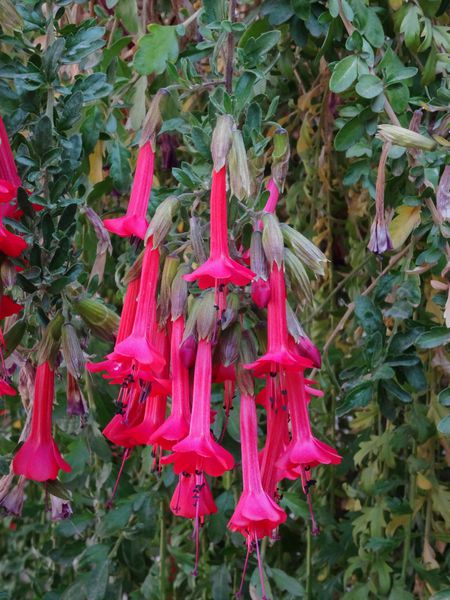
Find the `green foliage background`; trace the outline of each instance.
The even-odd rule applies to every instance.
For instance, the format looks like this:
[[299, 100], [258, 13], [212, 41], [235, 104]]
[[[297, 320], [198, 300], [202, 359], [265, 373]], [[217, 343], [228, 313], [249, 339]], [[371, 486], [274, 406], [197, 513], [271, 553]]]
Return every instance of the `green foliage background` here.
[[[336, 445], [345, 459], [338, 468], [318, 468], [314, 500], [323, 533], [314, 539], [308, 529], [307, 508], [298, 483], [284, 486], [282, 504], [291, 516], [276, 543], [263, 546], [270, 598], [375, 599], [450, 598], [449, 557], [450, 494], [448, 490], [450, 363], [446, 348], [450, 338], [445, 319], [449, 227], [434, 211], [436, 189], [448, 154], [450, 36], [447, 0], [312, 0], [239, 1], [236, 22], [230, 22], [227, 3], [217, 0], [198, 2], [111, 0], [96, 2], [0, 0], [0, 111], [9, 129], [19, 169], [32, 196], [21, 200], [25, 215], [19, 227], [30, 244], [29, 267], [18, 276], [13, 295], [26, 302], [17, 349], [25, 355], [36, 345], [42, 328], [58, 310], [72, 317], [87, 351], [95, 360], [109, 350], [110, 344], [91, 335], [72, 309], [76, 298], [93, 296], [119, 311], [125, 287], [121, 279], [135, 252], [124, 241], [114, 238], [111, 255], [104, 246], [105, 277], [88, 277], [99, 254], [98, 241], [85, 209], [90, 206], [101, 216], [117, 214], [126, 206], [140, 127], [152, 96], [165, 86], [156, 184], [151, 201], [152, 211], [169, 193], [186, 194], [181, 216], [187, 223], [188, 207], [196, 198], [207, 199], [211, 161], [209, 143], [217, 114], [230, 112], [241, 127], [254, 176], [263, 173], [271, 152], [271, 135], [279, 124], [289, 131], [292, 148], [287, 184], [278, 215], [316, 242], [330, 260], [325, 277], [313, 282], [314, 302], [301, 307], [294, 285], [290, 297], [305, 328], [324, 353], [324, 366], [317, 376], [326, 396], [312, 401], [312, 422], [322, 438]], [[146, 599], [170, 598], [226, 600], [237, 589], [244, 559], [243, 539], [225, 530], [241, 488], [240, 473], [227, 474], [213, 489], [220, 512], [209, 519], [203, 530], [200, 575], [195, 581], [191, 574], [194, 558], [190, 523], [172, 516], [167, 505], [175, 482], [171, 471], [153, 474], [151, 448], [138, 449], [127, 462], [113, 511], [105, 508], [121, 461], [99, 432], [112, 416], [114, 391], [100, 376], [86, 377], [84, 389], [91, 412], [85, 427], [65, 416], [64, 384], [59, 385], [55, 417], [60, 447], [73, 468], [51, 492], [70, 495], [74, 512], [71, 519], [52, 524], [45, 510], [45, 486], [29, 482], [22, 518], [5, 517], [0, 524], [0, 598], [57, 600]], [[376, 171], [382, 143], [375, 136], [378, 124], [398, 121], [406, 128], [417, 109], [422, 113], [420, 131], [437, 139], [435, 150], [412, 152], [394, 145], [388, 158], [386, 205], [397, 213], [397, 248], [386, 256], [376, 257], [366, 249], [374, 207]], [[1, 399], [1, 472], [6, 474], [25, 416], [17, 398]], [[236, 43], [233, 90], [224, 91], [224, 51], [231, 32]], [[238, 412], [233, 411], [226, 445], [239, 457]], [[258, 598], [255, 562], [252, 558], [249, 579], [251, 598]], [[248, 207], [261, 210], [264, 198], [258, 189]], [[236, 222], [246, 208], [236, 204], [230, 219]], [[46, 206], [39, 214], [29, 209], [29, 200]], [[218, 390], [214, 397], [220, 423], [222, 398]], [[168, 148], [176, 153], [177, 166], [170, 169]], [[445, 284], [443, 289], [432, 288], [432, 279]], [[414, 231], [405, 215], [414, 215]]]

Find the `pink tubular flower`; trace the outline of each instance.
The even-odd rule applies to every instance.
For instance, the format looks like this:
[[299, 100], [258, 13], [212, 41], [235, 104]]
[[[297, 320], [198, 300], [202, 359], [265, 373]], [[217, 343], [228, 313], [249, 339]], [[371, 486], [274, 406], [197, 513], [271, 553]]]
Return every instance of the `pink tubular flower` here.
[[266, 354], [261, 357], [254, 362], [244, 367], [253, 371], [256, 376], [260, 376], [270, 373], [276, 373], [282, 370], [295, 370], [309, 368], [313, 365], [310, 360], [299, 356], [290, 350], [288, 344], [288, 336], [286, 316], [286, 290], [283, 269], [274, 262], [270, 275], [270, 279], [271, 297], [268, 306], [268, 346]]
[[246, 394], [241, 394], [240, 421], [243, 483], [243, 491], [235, 510], [227, 526], [233, 531], [238, 531], [247, 538], [254, 540], [260, 539], [265, 536], [270, 536], [277, 527], [286, 520], [286, 514], [263, 489], [258, 458], [256, 409], [254, 398]]
[[206, 478], [202, 476], [200, 483], [196, 483], [196, 476], [188, 473], [179, 474], [179, 480], [170, 503], [170, 509], [174, 515], [195, 520], [197, 513], [202, 523], [204, 521], [204, 517], [217, 512], [217, 508]]
[[0, 301], [0, 319], [16, 314], [17, 314], [23, 310], [23, 306], [20, 305], [14, 301], [11, 297], [2, 294]]
[[149, 443], [158, 445], [167, 450], [172, 449], [173, 445], [185, 438], [189, 431], [190, 409], [190, 398], [189, 371], [184, 365], [181, 359], [180, 347], [183, 338], [185, 317], [181, 315], [172, 323], [171, 344], [170, 350], [171, 356], [172, 402], [171, 413], [167, 420], [150, 436]]
[[148, 222], [146, 217], [153, 179], [155, 153], [152, 146], [152, 140], [148, 140], [139, 150], [135, 174], [133, 182], [132, 190], [126, 214], [125, 216], [112, 219], [106, 219], [103, 221], [106, 229], [122, 237], [129, 237], [134, 236], [141, 239], [144, 239], [148, 226]]
[[62, 457], [52, 436], [52, 415], [54, 395], [54, 380], [55, 374], [47, 361], [37, 367], [30, 434], [15, 456], [12, 465], [15, 474], [23, 475], [28, 479], [43, 481], [56, 479], [60, 469], [70, 473], [71, 467]]
[[228, 240], [226, 187], [226, 165], [218, 171], [213, 169], [212, 176], [211, 199], [210, 228], [210, 255], [207, 261], [191, 273], [184, 276], [187, 281], [198, 281], [199, 288], [204, 289], [233, 283], [239, 286], [245, 286], [253, 279], [254, 273], [231, 258], [229, 253]]
[[184, 439], [173, 446], [173, 453], [162, 460], [164, 464], [174, 463], [174, 469], [177, 474], [184, 472], [193, 473], [203, 471], [212, 476], [220, 476], [226, 471], [232, 469], [234, 465], [234, 460], [231, 454], [219, 445], [212, 437], [210, 429], [210, 411], [212, 368], [212, 346], [210, 341], [206, 339], [199, 340], [195, 366], [192, 410], [189, 434]]
[[21, 185], [21, 180], [18, 174], [10, 144], [8, 135], [2, 118], [0, 116], [0, 179], [5, 180], [14, 186], [15, 189]]
[[149, 238], [145, 250], [140, 281], [139, 294], [133, 328], [129, 336], [117, 345], [113, 354], [108, 358], [117, 358], [122, 357], [131, 359], [142, 365], [148, 365], [156, 372], [160, 371], [165, 363], [164, 358], [155, 349], [149, 339], [150, 325], [156, 321], [156, 294], [159, 271], [159, 248], [152, 248], [152, 239]]

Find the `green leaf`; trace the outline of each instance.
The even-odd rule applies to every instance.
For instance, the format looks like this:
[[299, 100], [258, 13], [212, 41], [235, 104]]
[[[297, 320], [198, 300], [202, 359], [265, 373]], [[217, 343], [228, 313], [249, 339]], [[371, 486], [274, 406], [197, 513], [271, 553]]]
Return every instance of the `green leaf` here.
[[385, 92], [395, 112], [400, 113], [404, 112], [408, 107], [409, 98], [410, 96], [409, 91], [407, 86], [401, 83], [387, 87], [386, 92]]
[[383, 83], [377, 76], [369, 74], [370, 75], [362, 75], [359, 79], [355, 87], [356, 91], [361, 97], [366, 98], [373, 98], [377, 96], [383, 92]]
[[131, 515], [132, 510], [131, 504], [124, 504], [117, 507], [113, 507], [103, 518], [98, 529], [98, 533], [99, 537], [106, 537], [117, 534], [120, 531], [125, 528]]
[[392, 380], [383, 380], [382, 386], [387, 392], [390, 395], [404, 403], [410, 403], [412, 400], [411, 395], [402, 387], [398, 383], [391, 379]]
[[109, 567], [109, 560], [105, 559], [100, 564], [96, 564], [90, 575], [89, 580], [86, 586], [87, 596], [87, 600], [103, 600], [105, 597], [108, 581]]
[[338, 407], [336, 412], [338, 416], [342, 416], [355, 409], [364, 407], [368, 405], [372, 399], [373, 391], [373, 384], [369, 380], [356, 385], [350, 390], [345, 397], [343, 402]]
[[372, 334], [378, 331], [383, 333], [385, 329], [381, 312], [379, 309], [369, 297], [361, 295], [355, 299], [355, 316], [358, 322], [363, 328], [366, 333]]
[[365, 130], [365, 119], [358, 115], [346, 123], [339, 131], [335, 137], [334, 142], [335, 149], [338, 151], [345, 151], [360, 140], [364, 136]]
[[118, 140], [116, 140], [110, 144], [108, 148], [108, 152], [110, 161], [110, 174], [115, 186], [122, 192], [127, 190], [129, 186], [131, 178], [131, 173], [129, 161], [130, 153]]
[[149, 33], [141, 37], [138, 43], [138, 48], [134, 60], [134, 67], [139, 74], [144, 75], [148, 75], [152, 73], [159, 74], [163, 73], [170, 61], [174, 62], [178, 57], [179, 50], [176, 29], [174, 26], [165, 26], [152, 23], [149, 27]]
[[35, 152], [38, 158], [40, 158], [51, 148], [52, 144], [52, 125], [50, 120], [48, 116], [44, 115], [44, 116], [40, 118], [36, 125], [34, 132], [33, 139], [33, 144]]
[[433, 327], [428, 331], [420, 335], [417, 340], [416, 343], [417, 346], [422, 349], [429, 349], [434, 348], [448, 344], [450, 341], [450, 329], [443, 326], [439, 326], [437, 327]]
[[409, 4], [405, 15], [400, 26], [400, 32], [404, 34], [405, 38], [405, 44], [410, 50], [417, 51], [420, 44], [420, 21], [419, 23], [420, 10], [416, 5]]
[[439, 393], [438, 398], [439, 402], [444, 406], [450, 406], [450, 387], [443, 390]]
[[300, 582], [295, 579], [280, 569], [275, 568], [271, 567], [269, 574], [274, 581], [277, 587], [282, 591], [286, 591], [291, 595], [295, 597], [302, 597], [304, 594], [304, 589]]
[[445, 435], [450, 435], [450, 415], [447, 415], [447, 416], [440, 420], [437, 426], [437, 428], [439, 432], [444, 434]]
[[335, 93], [341, 93], [350, 87], [356, 79], [358, 72], [358, 60], [357, 56], [353, 55], [343, 59], [336, 64], [331, 75], [329, 86], [331, 91]]

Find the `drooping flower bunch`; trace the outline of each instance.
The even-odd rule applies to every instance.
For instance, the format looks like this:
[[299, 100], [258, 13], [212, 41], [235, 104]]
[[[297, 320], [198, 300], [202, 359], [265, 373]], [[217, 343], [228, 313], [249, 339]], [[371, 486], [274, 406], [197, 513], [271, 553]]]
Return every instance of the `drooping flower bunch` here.
[[[160, 204], [149, 222], [148, 210], [155, 164], [156, 133], [144, 128], [126, 215], [103, 220], [106, 230], [129, 240], [138, 253], [125, 278], [126, 291], [117, 334], [110, 332], [115, 346], [102, 361], [86, 363], [90, 372], [100, 374], [117, 388], [116, 412], [102, 432], [109, 442], [124, 449], [119, 478], [134, 447], [152, 446], [155, 471], [172, 467], [178, 479], [169, 507], [175, 515], [193, 520], [196, 545], [195, 574], [198, 568], [200, 531], [206, 516], [217, 512], [210, 481], [240, 465], [242, 469], [242, 492], [228, 525], [230, 530], [241, 533], [246, 542], [247, 558], [256, 550], [264, 594], [264, 581], [259, 544], [264, 537], [275, 539], [287, 516], [280, 504], [282, 480], [300, 480], [310, 508], [313, 533], [319, 533], [311, 504], [312, 469], [322, 464], [338, 464], [341, 459], [336, 451], [313, 435], [308, 410], [310, 396], [323, 394], [307, 376], [307, 370], [320, 368], [320, 353], [306, 335], [288, 301], [288, 293], [300, 303], [311, 299], [308, 271], [322, 275], [326, 258], [310, 241], [288, 225], [279, 223], [275, 213], [288, 168], [289, 146], [286, 132], [280, 128], [273, 136], [272, 173], [266, 186], [264, 210], [244, 210], [244, 217], [251, 226], [250, 244], [228, 224], [228, 211], [235, 201], [241, 208], [251, 189], [242, 138], [231, 116], [218, 117], [211, 141], [212, 168], [209, 203], [209, 253], [205, 253], [202, 237], [208, 237], [192, 213], [190, 238], [178, 243], [172, 233], [179, 218], [179, 208], [185, 200], [170, 195]], [[56, 479], [60, 470], [70, 471], [70, 465], [63, 459], [51, 433], [55, 378], [60, 347], [67, 372], [68, 414], [85, 415], [86, 407], [78, 381], [85, 359], [72, 325], [59, 314], [47, 327], [37, 355], [32, 412], [12, 464], [13, 473], [21, 477], [14, 491], [3, 494], [3, 506], [10, 505], [12, 492], [23, 502], [24, 480], [46, 481]], [[223, 444], [228, 418], [236, 397], [240, 402], [241, 457], [234, 456]], [[215, 438], [212, 427], [217, 415], [211, 402], [214, 385], [223, 393], [225, 414], [222, 435]], [[96, 332], [98, 306], [86, 299], [78, 301], [77, 312]], [[57, 518], [71, 514], [71, 506], [52, 496], [52, 515]], [[268, 335], [256, 335], [254, 324], [264, 323]]]
[[[113, 443], [124, 448], [122, 467], [133, 446], [153, 445], [154, 468], [172, 465], [178, 480], [170, 505], [173, 514], [194, 520], [197, 573], [200, 527], [207, 516], [218, 511], [210, 487], [210, 478], [218, 478], [236, 465], [234, 457], [211, 432], [215, 414], [211, 404], [212, 386], [223, 384], [224, 407], [228, 416], [236, 390], [240, 398], [241, 459], [243, 483], [242, 494], [229, 523], [230, 530], [240, 532], [247, 542], [247, 559], [254, 549], [260, 561], [259, 541], [266, 536], [274, 538], [287, 516], [280, 504], [279, 486], [283, 479], [300, 479], [310, 507], [313, 533], [319, 533], [311, 508], [310, 490], [314, 483], [311, 469], [321, 464], [338, 464], [341, 458], [335, 450], [312, 434], [308, 408], [310, 396], [322, 394], [305, 375], [308, 369], [320, 367], [320, 353], [308, 338], [286, 300], [288, 288], [301, 295], [309, 283], [305, 267], [318, 274], [323, 273], [324, 255], [308, 240], [287, 225], [280, 226], [274, 213], [288, 167], [289, 149], [286, 131], [278, 130], [274, 137], [272, 176], [267, 185], [268, 198], [263, 212], [253, 214], [253, 232], [250, 247], [245, 249], [240, 239], [233, 239], [228, 224], [228, 204], [238, 199], [227, 195], [228, 160], [237, 128], [229, 114], [219, 118], [210, 143], [213, 162], [209, 208], [209, 254], [202, 263], [197, 230], [191, 230], [191, 240], [180, 262], [178, 250], [167, 255], [166, 243], [179, 202], [171, 197], [160, 204], [146, 232], [146, 216], [153, 175], [155, 137], [144, 141], [140, 148], [127, 216], [105, 220], [106, 228], [124, 237], [144, 239], [144, 252], [130, 270], [119, 331], [113, 352], [101, 363], [87, 365], [91, 371], [103, 371], [111, 383], [120, 385], [116, 403], [117, 412], [103, 433]], [[261, 356], [257, 357], [258, 343], [246, 317], [246, 311], [267, 322], [267, 340], [259, 343]]]

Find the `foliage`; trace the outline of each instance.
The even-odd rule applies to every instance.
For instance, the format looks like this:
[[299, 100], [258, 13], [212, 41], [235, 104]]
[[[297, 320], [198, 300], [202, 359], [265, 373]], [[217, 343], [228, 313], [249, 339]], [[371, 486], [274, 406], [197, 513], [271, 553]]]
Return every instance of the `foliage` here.
[[[205, 205], [209, 187], [211, 133], [219, 114], [230, 113], [241, 128], [254, 183], [250, 200], [234, 203], [230, 221], [237, 224], [246, 212], [262, 210], [267, 195], [261, 184], [271, 158], [273, 132], [281, 125], [291, 134], [291, 161], [278, 215], [319, 245], [329, 260], [325, 275], [313, 283], [314, 301], [296, 311], [304, 327], [324, 353], [324, 366], [317, 376], [326, 396], [312, 400], [313, 424], [323, 438], [335, 444], [345, 459], [337, 469], [318, 468], [315, 497], [322, 534], [313, 538], [307, 523], [307, 508], [298, 484], [284, 486], [282, 504], [294, 518], [280, 529], [281, 540], [264, 548], [269, 598], [407, 599], [448, 597], [450, 498], [444, 474], [449, 455], [449, 341], [448, 224], [435, 207], [444, 165], [448, 164], [449, 32], [446, 0], [367, 2], [363, 0], [264, 0], [238, 3], [237, 19], [230, 20], [224, 0], [194, 2], [199, 11], [192, 19], [179, 2], [138, 3], [134, 0], [78, 1], [3, 0], [0, 45], [0, 112], [6, 122], [27, 194], [21, 195], [22, 221], [14, 224], [29, 243], [26, 269], [18, 274], [12, 293], [25, 304], [19, 336], [14, 336], [15, 360], [33, 353], [45, 327], [58, 313], [75, 326], [85, 352], [99, 358], [111, 348], [76, 312], [77, 301], [88, 298], [119, 312], [126, 285], [122, 279], [137, 250], [119, 238], [103, 245], [86, 209], [105, 217], [121, 213], [127, 202], [139, 133], [151, 98], [163, 87], [156, 190], [152, 191], [151, 212], [171, 193], [183, 198], [175, 229], [181, 242], [187, 240], [188, 216]], [[54, 484], [28, 483], [22, 518], [5, 517], [1, 525], [1, 597], [54, 600], [118, 598], [229, 598], [238, 587], [245, 554], [241, 537], [225, 530], [241, 489], [240, 474], [226, 474], [215, 494], [219, 510], [204, 526], [199, 577], [191, 576], [194, 558], [190, 523], [172, 516], [167, 505], [176, 480], [171, 470], [154, 473], [151, 447], [138, 450], [127, 461], [113, 510], [106, 509], [121, 461], [116, 447], [110, 447], [99, 432], [113, 415], [113, 389], [100, 377], [83, 376], [91, 415], [83, 426], [65, 415], [64, 384], [58, 389], [56, 419], [59, 442], [73, 470]], [[395, 249], [386, 256], [374, 256], [367, 250], [381, 142], [375, 135], [379, 124], [392, 122], [407, 128], [412, 128], [436, 141], [432, 150], [408, 149], [395, 143], [389, 151], [385, 199], [394, 216], [390, 226]], [[4, 397], [0, 470], [5, 475], [26, 414], [15, 397]], [[51, 524], [45, 506], [48, 493], [72, 498], [72, 518]], [[224, 88], [227, 43], [231, 34], [235, 43], [233, 90]], [[237, 410], [232, 411], [225, 446], [238, 457], [239, 445]], [[251, 560], [250, 597], [258, 598], [256, 564]], [[218, 429], [223, 419], [222, 397], [214, 395]], [[45, 207], [34, 213], [31, 203]]]

